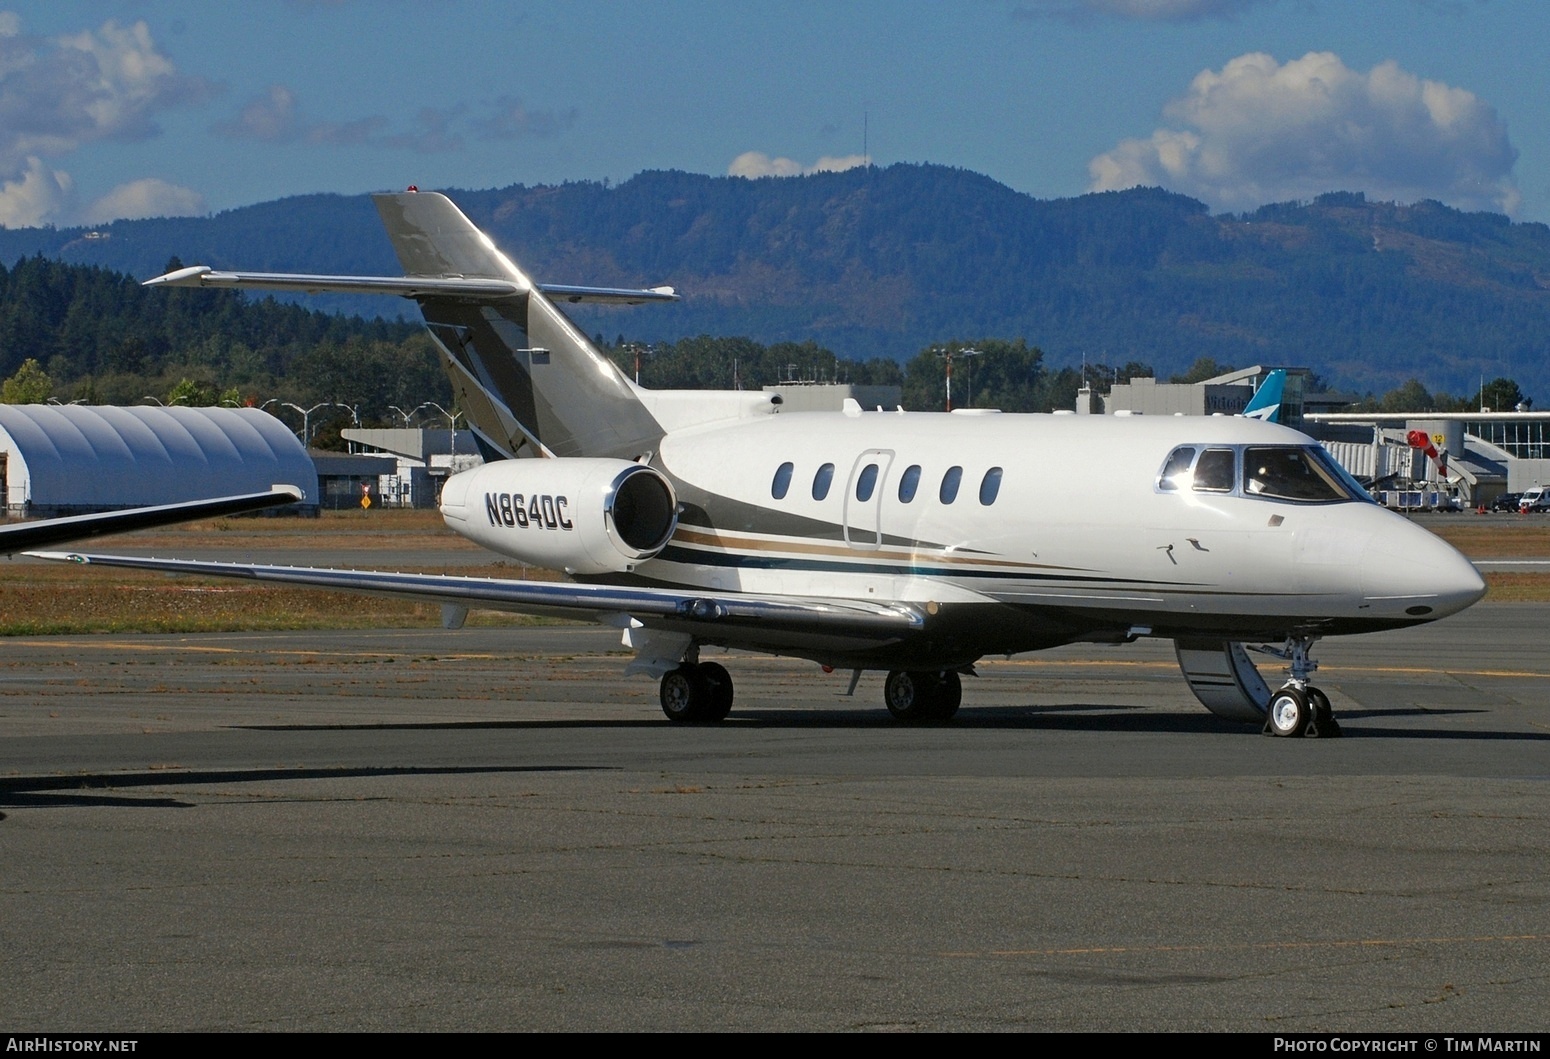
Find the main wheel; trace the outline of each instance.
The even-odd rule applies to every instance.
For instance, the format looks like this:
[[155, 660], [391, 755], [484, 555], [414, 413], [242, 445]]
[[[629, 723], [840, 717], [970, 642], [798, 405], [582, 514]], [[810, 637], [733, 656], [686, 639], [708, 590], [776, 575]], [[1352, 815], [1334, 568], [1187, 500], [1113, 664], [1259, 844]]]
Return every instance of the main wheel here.
[[725, 719], [731, 711], [734, 697], [734, 689], [732, 679], [726, 668], [714, 661], [699, 664], [699, 675], [708, 687], [707, 701], [700, 719], [710, 721], [720, 721]]
[[940, 720], [948, 720], [957, 713], [961, 703], [962, 693], [962, 685], [959, 673], [949, 670], [938, 674], [938, 685], [936, 691], [937, 702], [934, 717]]
[[1281, 689], [1272, 696], [1268, 709], [1267, 726], [1271, 734], [1282, 737], [1293, 737], [1301, 734], [1309, 719], [1310, 707], [1304, 693], [1292, 685]]
[[916, 671], [891, 671], [885, 681], [884, 700], [888, 710], [898, 720], [912, 722], [930, 719], [935, 715], [937, 697], [933, 694], [938, 686], [933, 673]]
[[663, 712], [669, 720], [678, 723], [702, 720], [708, 704], [713, 698], [709, 683], [702, 677], [698, 666], [682, 665], [662, 676], [660, 686], [660, 701]]

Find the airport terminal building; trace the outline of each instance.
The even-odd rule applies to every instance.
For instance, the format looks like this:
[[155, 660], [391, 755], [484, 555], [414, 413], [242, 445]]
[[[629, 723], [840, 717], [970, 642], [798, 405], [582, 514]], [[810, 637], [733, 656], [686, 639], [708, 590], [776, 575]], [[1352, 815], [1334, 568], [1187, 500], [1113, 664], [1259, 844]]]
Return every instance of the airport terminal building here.
[[[1371, 482], [1375, 498], [1389, 506], [1404, 508], [1482, 507], [1504, 494], [1550, 483], [1550, 413], [1523, 410], [1463, 412], [1357, 413], [1340, 410], [1352, 401], [1347, 395], [1314, 393], [1307, 389], [1308, 368], [1284, 366], [1287, 376], [1280, 421], [1319, 439], [1346, 470], [1364, 482]], [[1104, 412], [1155, 415], [1240, 414], [1267, 375], [1280, 366], [1258, 365], [1194, 383], [1162, 383], [1142, 377], [1117, 385], [1102, 399]], [[1417, 432], [1446, 456], [1447, 476], [1409, 439]], [[1084, 411], [1084, 397], [1079, 395], [1077, 411]]]

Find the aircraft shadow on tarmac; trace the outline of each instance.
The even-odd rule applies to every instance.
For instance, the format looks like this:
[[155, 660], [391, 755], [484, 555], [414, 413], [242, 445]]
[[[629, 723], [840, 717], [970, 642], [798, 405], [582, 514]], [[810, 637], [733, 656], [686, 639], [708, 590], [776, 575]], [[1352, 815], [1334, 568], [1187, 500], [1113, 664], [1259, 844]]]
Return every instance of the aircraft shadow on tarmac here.
[[86, 792], [138, 787], [159, 787], [327, 779], [368, 778], [407, 776], [499, 774], [553, 772], [612, 771], [608, 766], [560, 765], [530, 766], [394, 767], [280, 768], [182, 771], [161, 768], [155, 771], [58, 776], [0, 778], [0, 806], [11, 808], [102, 807], [131, 807], [192, 808], [196, 804], [168, 797], [144, 797]]
[[[1013, 731], [1087, 731], [1095, 733], [1135, 733], [1221, 735], [1258, 735], [1260, 730], [1251, 725], [1235, 726], [1205, 713], [1154, 713], [1147, 708], [1108, 704], [1075, 703], [1058, 705], [963, 707], [951, 721], [917, 723], [904, 727], [885, 713], [869, 708], [762, 709], [758, 707], [743, 707], [717, 725], [671, 725], [656, 717], [621, 719], [523, 719], [316, 725], [290, 724], [231, 726], [240, 730], [309, 732], [348, 731], [649, 730], [705, 733], [750, 728], [783, 729], [885, 729], [935, 732], [996, 730]], [[1412, 717], [1439, 718], [1490, 712], [1479, 708], [1449, 707], [1424, 708], [1398, 707], [1341, 710], [1338, 716], [1345, 724], [1345, 737], [1431, 739], [1535, 741], [1550, 740], [1550, 734], [1515, 731], [1412, 727], [1373, 727], [1359, 723], [1369, 719]]]

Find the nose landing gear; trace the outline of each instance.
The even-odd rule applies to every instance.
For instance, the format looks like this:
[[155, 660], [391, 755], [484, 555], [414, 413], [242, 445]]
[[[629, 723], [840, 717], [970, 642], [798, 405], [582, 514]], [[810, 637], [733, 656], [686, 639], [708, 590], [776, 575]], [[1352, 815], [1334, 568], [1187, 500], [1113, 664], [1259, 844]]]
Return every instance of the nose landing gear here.
[[1308, 655], [1317, 637], [1308, 636], [1288, 637], [1284, 650], [1265, 647], [1259, 649], [1287, 661], [1291, 671], [1289, 681], [1271, 696], [1263, 730], [1267, 734], [1283, 737], [1333, 738], [1341, 735], [1341, 728], [1335, 719], [1328, 696], [1308, 682], [1308, 676], [1319, 667]]

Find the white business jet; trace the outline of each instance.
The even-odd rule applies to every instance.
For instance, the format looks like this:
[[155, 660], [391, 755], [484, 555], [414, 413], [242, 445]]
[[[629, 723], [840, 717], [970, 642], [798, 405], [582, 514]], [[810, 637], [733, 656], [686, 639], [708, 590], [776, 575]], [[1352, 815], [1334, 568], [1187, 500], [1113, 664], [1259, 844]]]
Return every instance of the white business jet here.
[[[452, 530], [499, 553], [570, 575], [557, 583], [52, 553], [71, 561], [413, 596], [443, 604], [444, 624], [457, 628], [470, 607], [586, 617], [620, 628], [636, 655], [627, 670], [659, 678], [662, 709], [674, 722], [720, 721], [732, 707], [733, 685], [725, 666], [700, 658], [707, 644], [794, 656], [853, 672], [884, 670], [886, 708], [904, 722], [951, 718], [977, 659], [1079, 643], [1171, 638], [1190, 688], [1213, 713], [1285, 736], [1338, 733], [1326, 695], [1311, 684], [1310, 647], [1322, 636], [1398, 628], [1440, 619], [1472, 605], [1486, 590], [1479, 573], [1451, 546], [1374, 503], [1313, 439], [1285, 427], [1248, 417], [1166, 417], [866, 411], [850, 401], [840, 413], [781, 413], [777, 395], [726, 391], [650, 391], [633, 384], [558, 308], [564, 302], [640, 303], [675, 299], [673, 290], [540, 286], [516, 266], [443, 195], [410, 191], [375, 198], [406, 275], [402, 277], [301, 276], [185, 269], [148, 281], [152, 285], [383, 293], [415, 298], [488, 463], [447, 480], [440, 509]], [[1287, 662], [1291, 679], [1272, 693], [1244, 647], [1262, 644]]]

